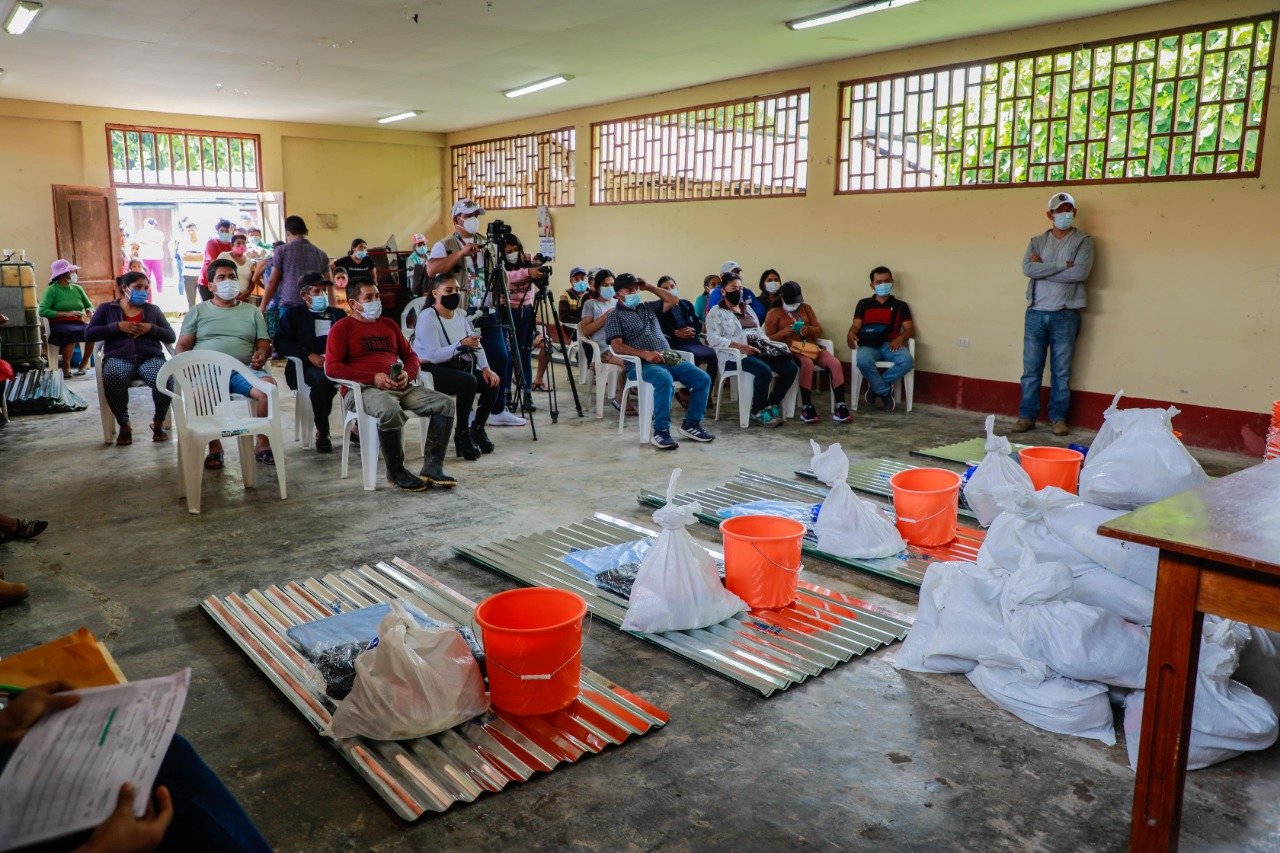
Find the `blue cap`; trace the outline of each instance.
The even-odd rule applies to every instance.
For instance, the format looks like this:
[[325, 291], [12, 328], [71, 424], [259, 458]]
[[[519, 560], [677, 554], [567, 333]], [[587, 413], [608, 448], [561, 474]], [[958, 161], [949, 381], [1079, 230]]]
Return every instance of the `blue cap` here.
[[581, 267], [575, 267], [570, 270], [569, 276], [572, 277], [578, 275], [586, 275], [587, 271]]

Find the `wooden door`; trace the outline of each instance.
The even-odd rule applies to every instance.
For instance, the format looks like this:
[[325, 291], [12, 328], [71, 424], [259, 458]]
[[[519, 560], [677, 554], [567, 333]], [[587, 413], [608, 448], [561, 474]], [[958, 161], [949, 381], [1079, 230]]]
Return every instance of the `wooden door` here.
[[116, 195], [112, 188], [63, 185], [52, 185], [56, 249], [59, 257], [69, 260], [80, 267], [78, 275], [79, 283], [86, 291], [94, 305], [111, 299], [115, 293], [115, 280], [122, 262]]
[[285, 240], [283, 223], [285, 216], [285, 193], [281, 192], [257, 192], [259, 219], [263, 233], [263, 239], [269, 244]]

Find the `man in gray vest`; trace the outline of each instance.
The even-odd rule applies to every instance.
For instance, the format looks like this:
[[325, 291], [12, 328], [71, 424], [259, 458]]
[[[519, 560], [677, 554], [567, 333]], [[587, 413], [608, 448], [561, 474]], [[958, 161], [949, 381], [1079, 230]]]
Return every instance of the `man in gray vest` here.
[[1085, 284], [1093, 264], [1093, 245], [1090, 235], [1074, 227], [1075, 199], [1067, 192], [1057, 192], [1049, 198], [1046, 215], [1052, 224], [1050, 229], [1032, 238], [1023, 259], [1023, 271], [1029, 280], [1026, 293], [1027, 308], [1025, 313], [1023, 367], [1019, 416], [1011, 431], [1019, 434], [1034, 429], [1039, 414], [1041, 382], [1047, 355], [1050, 363], [1051, 385], [1048, 413], [1053, 435], [1064, 436], [1070, 431], [1066, 421], [1070, 398], [1070, 374], [1075, 345], [1080, 326], [1080, 312], [1086, 305]]

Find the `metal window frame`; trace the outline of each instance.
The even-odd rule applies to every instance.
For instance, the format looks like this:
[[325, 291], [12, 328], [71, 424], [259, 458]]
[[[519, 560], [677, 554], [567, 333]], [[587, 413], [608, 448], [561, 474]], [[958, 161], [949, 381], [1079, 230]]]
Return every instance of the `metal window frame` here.
[[[573, 207], [576, 202], [576, 126], [570, 125], [531, 133], [491, 138], [450, 146], [450, 174], [454, 201], [469, 197], [487, 210], [507, 210], [530, 209], [545, 205], [549, 207]], [[474, 185], [460, 173], [470, 157], [473, 163], [476, 157], [485, 154], [498, 155], [499, 159], [491, 160], [485, 166], [500, 165], [497, 174], [485, 178], [490, 184], [502, 187], [502, 196], [476, 192]], [[567, 168], [564, 176], [554, 177], [550, 169], [551, 161], [541, 162], [543, 147], [559, 145], [567, 154], [559, 164]], [[528, 185], [517, 182], [531, 174], [534, 175], [530, 203], [513, 203], [508, 200], [510, 193], [528, 191]], [[527, 148], [516, 146], [515, 142], [531, 142], [538, 153], [532, 159]]]
[[[800, 139], [810, 139], [807, 132], [812, 120], [812, 96], [810, 86], [691, 106], [679, 109], [621, 117], [591, 123], [591, 179], [590, 202], [591, 206], [611, 206], [628, 204], [800, 197], [807, 195], [809, 151], [800, 152]], [[770, 103], [775, 104], [775, 112], [795, 113], [795, 134], [792, 140], [776, 138], [765, 144], [769, 156], [767, 162], [747, 158], [749, 145], [727, 146], [722, 139], [714, 139], [711, 148], [697, 147], [691, 150], [685, 144], [689, 135], [681, 133], [683, 121], [694, 123], [707, 121], [706, 112], [716, 112], [722, 118], [727, 110]], [[631, 197], [605, 200], [606, 189], [602, 185], [602, 138], [616, 129], [640, 123], [661, 123], [663, 130], [661, 144], [651, 138], [643, 139], [643, 150], [629, 162], [640, 162], [644, 170], [635, 174], [647, 176], [642, 184], [631, 188]], [[694, 184], [708, 191], [695, 194], [689, 191], [689, 172], [731, 170], [735, 168], [755, 175], [780, 162], [781, 176], [772, 182], [790, 182], [793, 189], [763, 192], [732, 192], [731, 186], [740, 188], [752, 179], [713, 178], [703, 181], [695, 177]], [[670, 184], [662, 185], [655, 179], [663, 163], [675, 160], [676, 176]], [[794, 105], [777, 106], [791, 98], [797, 99]]]
[[[1254, 178], [1261, 174], [1278, 28], [1278, 15], [1273, 12], [1247, 17], [1210, 22], [1090, 42], [1055, 47], [928, 68], [842, 81], [837, 88], [838, 106], [836, 121], [837, 161], [832, 187], [836, 195], [1010, 188], [1070, 184], [1104, 184]], [[873, 155], [869, 172], [861, 159], [858, 173], [851, 172], [853, 150], [865, 137], [852, 135], [854, 95], [857, 86], [875, 87], [877, 99], [881, 83], [902, 86], [904, 103], [911, 94], [935, 93], [940, 75], [965, 74], [964, 89], [979, 87], [979, 113], [982, 109], [981, 86], [990, 84], [997, 88], [992, 120], [963, 121], [960, 146], [943, 148], [943, 156], [959, 154], [962, 159], [961, 173], [971, 168], [979, 173], [977, 183], [951, 183], [945, 172], [941, 184], [921, 186], [874, 186], [870, 188], [842, 188], [842, 183], [874, 177], [879, 166], [905, 157], [906, 109], [875, 114], [877, 127], [887, 118], [892, 142], [893, 118], [902, 118], [904, 151], [899, 157]], [[1220, 128], [1218, 147], [1211, 151], [1191, 151], [1189, 175], [1147, 175], [1155, 138], [1169, 139], [1166, 164], [1172, 163], [1175, 137], [1189, 137], [1194, 147], [1203, 107], [1222, 107], [1228, 104], [1242, 104], [1245, 113], [1238, 149], [1222, 149]], [[1053, 122], [1060, 121], [1070, 133], [1071, 102], [1078, 94], [1091, 98], [1094, 93], [1108, 93], [1105, 109], [1105, 131], [1101, 137], [1092, 137], [1088, 125], [1092, 117], [1086, 101], [1085, 136], [1083, 140], [1064, 139], [1062, 162], [1032, 162], [1035, 124], [1044, 122], [1046, 150], [1052, 145]], [[1245, 92], [1241, 98], [1204, 98], [1205, 58], [1210, 53], [1223, 57], [1224, 69], [1220, 87], [1226, 84], [1225, 62], [1232, 50], [1230, 30], [1249, 24], [1255, 29], [1246, 45], [1251, 53]], [[999, 115], [1004, 105], [1013, 104], [1013, 127], [1016, 134], [1018, 102], [1026, 100], [1032, 110], [1026, 144], [991, 145], [991, 165], [983, 163], [982, 130], [989, 129], [998, 142]], [[1116, 162], [1123, 163], [1122, 177], [1070, 178], [1071, 148], [1082, 145], [1087, 176], [1091, 143], [1102, 146], [1102, 170]], [[1182, 73], [1182, 57], [1187, 35], [1200, 35], [1202, 46], [1209, 31], [1228, 29], [1227, 44], [1211, 51], [1198, 50], [1195, 73]], [[1168, 132], [1154, 132], [1155, 93], [1160, 83], [1174, 83], [1173, 122]], [[1191, 130], [1176, 132], [1178, 88], [1185, 79], [1198, 81]], [[1132, 80], [1135, 66], [1148, 61], [1153, 64], [1151, 106], [1143, 108], [1134, 107]], [[1111, 101], [1116, 67], [1130, 69], [1129, 109], [1113, 111]], [[1178, 38], [1177, 66], [1173, 77], [1159, 76], [1160, 39]], [[1249, 133], [1257, 133], [1257, 151], [1252, 169], [1220, 172], [1223, 157], [1237, 155], [1242, 168]], [[1026, 148], [1029, 179], [1032, 165], [1045, 167], [1044, 179], [1013, 180], [1017, 150]], [[1142, 154], [1132, 154], [1132, 116], [1149, 115], [1146, 145]], [[1037, 119], [1034, 112], [1037, 79], [1050, 79], [1048, 118]], [[963, 133], [975, 129], [978, 134], [978, 166], [963, 166]], [[1256, 124], [1248, 121], [1248, 110], [1257, 73], [1263, 72], [1261, 113]], [[1258, 63], [1257, 26], [1263, 22], [1271, 25], [1271, 46], [1264, 63]], [[1113, 58], [1105, 86], [1095, 81], [1094, 66], [1100, 51], [1108, 51]], [[1054, 112], [1059, 100], [1052, 87], [1053, 77], [1063, 74], [1068, 77], [1065, 111], [1060, 115]], [[1114, 119], [1124, 117], [1124, 154], [1110, 155]], [[1012, 96], [1001, 95], [1001, 65], [1013, 62], [1015, 71]], [[1076, 85], [1078, 55], [1086, 50], [1091, 54], [1087, 85]], [[1011, 180], [995, 180], [1002, 152], [1009, 152]], [[1021, 94], [1022, 62], [1032, 63], [1029, 95]], [[1214, 159], [1214, 171], [1195, 174], [1195, 159], [1207, 156]], [[1115, 48], [1132, 45], [1133, 57], [1126, 62], [1114, 63]], [[1152, 58], [1138, 59], [1138, 44], [1147, 41], [1156, 43]], [[929, 166], [915, 171], [932, 181], [934, 148]], [[1054, 63], [1064, 54], [1071, 58], [1067, 69], [1058, 69]], [[1050, 69], [1044, 73], [1036, 69], [1037, 60], [1049, 58]], [[1131, 163], [1143, 163], [1143, 175], [1130, 175]], [[1062, 177], [1050, 177], [1050, 166], [1062, 166]], [[990, 168], [992, 181], [982, 182], [980, 171]], [[995, 66], [995, 79], [985, 79], [986, 70]], [[917, 106], [916, 121], [925, 113]], [[1221, 111], [1216, 119], [1221, 129]]]
[[[107, 123], [105, 127], [108, 161], [108, 176], [112, 187], [123, 188], [187, 190], [205, 192], [262, 192], [262, 142], [259, 134], [150, 126]], [[143, 134], [153, 134], [152, 155], [157, 161], [156, 182], [145, 181], [146, 171], [142, 170], [143, 181], [116, 181], [114, 165], [114, 146], [112, 135], [117, 132], [124, 134], [125, 156], [125, 172], [128, 173], [128, 134], [137, 134], [140, 155]], [[201, 186], [173, 182], [173, 145], [169, 142], [169, 168], [162, 171], [158, 166], [158, 143], [161, 136], [168, 138], [179, 136], [183, 137], [184, 161], [189, 155], [191, 138], [198, 139], [201, 147]], [[205, 177], [208, 173], [203, 167], [203, 146], [206, 139], [210, 140], [215, 149], [215, 168], [213, 173], [216, 177], [220, 171], [217, 167], [217, 142], [222, 139], [227, 147], [227, 176], [232, 174], [230, 156], [231, 140], [240, 140], [242, 148], [240, 176], [253, 173], [256, 186], [234, 186], [230, 183], [210, 185]], [[251, 170], [243, 168], [243, 146], [246, 140], [254, 144], [254, 166]], [[166, 171], [171, 179], [167, 182], [158, 180]]]

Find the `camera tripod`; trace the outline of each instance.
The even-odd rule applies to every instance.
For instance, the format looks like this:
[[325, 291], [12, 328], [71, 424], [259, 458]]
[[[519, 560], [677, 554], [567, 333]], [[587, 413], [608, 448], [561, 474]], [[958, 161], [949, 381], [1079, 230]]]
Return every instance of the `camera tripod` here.
[[[554, 346], [547, 339], [551, 330], [555, 329], [557, 344], [565, 365], [576, 410], [579, 417], [585, 417], [566, 343], [567, 335], [558, 317], [558, 313], [552, 304], [553, 298], [548, 284], [544, 281], [537, 283], [534, 305], [534, 316], [535, 328], [543, 329], [544, 342], [543, 347]], [[547, 392], [549, 412], [553, 424], [558, 422], [559, 413], [554, 365], [549, 363], [547, 372], [548, 382]]]
[[486, 261], [485, 286], [485, 299], [495, 311], [495, 321], [499, 324], [506, 343], [511, 361], [513, 399], [520, 414], [529, 424], [533, 440], [538, 439], [533, 417], [532, 392], [525, 390], [523, 363], [519, 347], [519, 341], [514, 322], [514, 315], [510, 308], [509, 297], [501, 255], [501, 240], [495, 239], [491, 234], [483, 245]]

